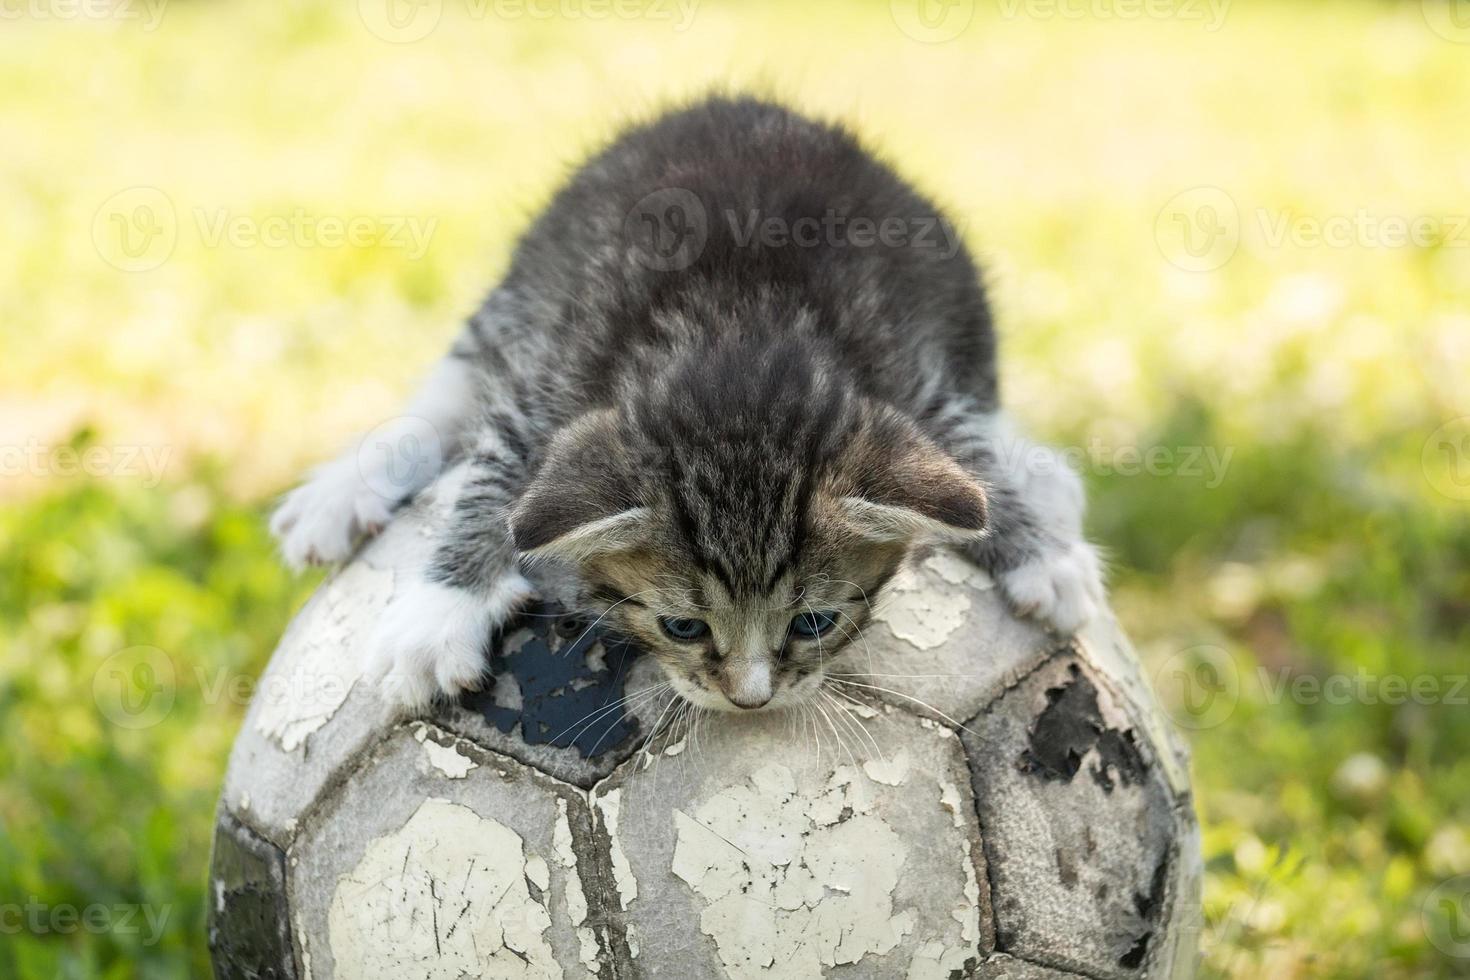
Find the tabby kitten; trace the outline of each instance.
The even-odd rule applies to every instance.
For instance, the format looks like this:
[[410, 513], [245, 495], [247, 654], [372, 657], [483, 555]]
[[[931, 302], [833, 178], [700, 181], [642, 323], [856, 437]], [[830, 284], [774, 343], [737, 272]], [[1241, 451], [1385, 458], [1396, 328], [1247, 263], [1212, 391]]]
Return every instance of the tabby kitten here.
[[[719, 709], [778, 707], [814, 694], [828, 661], [861, 630], [884, 586], [918, 545], [957, 544], [990, 572], [1015, 608], [1069, 634], [1094, 614], [1104, 594], [1098, 557], [1081, 535], [1083, 497], [1079, 481], [1057, 456], [1021, 440], [999, 414], [994, 333], [979, 278], [951, 223], [843, 129], [752, 98], [711, 98], [629, 130], [581, 168], [522, 237], [508, 272], [393, 427], [429, 424], [470, 472], [428, 564], [392, 600], [379, 627], [374, 654], [388, 700], [412, 709], [479, 684], [488, 636], [532, 593], [521, 564], [542, 559], [571, 563], [585, 584], [589, 607], [657, 657], [680, 696]], [[380, 530], [400, 501], [382, 496], [383, 476], [349, 452], [287, 496], [272, 523], [291, 564], [342, 561], [360, 536]], [[402, 489], [405, 500], [432, 481], [427, 472]]]

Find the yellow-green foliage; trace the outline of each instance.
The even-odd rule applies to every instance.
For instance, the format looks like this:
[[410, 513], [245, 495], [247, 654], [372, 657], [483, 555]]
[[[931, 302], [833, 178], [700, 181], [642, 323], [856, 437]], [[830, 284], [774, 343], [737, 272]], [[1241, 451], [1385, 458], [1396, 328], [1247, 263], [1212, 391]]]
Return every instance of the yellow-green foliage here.
[[[1470, 665], [1470, 471], [1441, 426], [1470, 412], [1470, 43], [1436, 0], [1399, 4], [958, 0], [973, 20], [950, 41], [916, 41], [911, 0], [889, 2], [442, 0], [439, 24], [416, 42], [384, 41], [381, 3], [124, 3], [115, 8], [33, 1], [5, 5], [0, 30], [0, 365], [0, 489], [0, 905], [144, 906], [169, 912], [160, 932], [21, 929], [0, 934], [0, 976], [174, 976], [205, 973], [204, 882], [214, 795], [246, 695], [231, 682], [255, 675], [310, 585], [279, 570], [260, 518], [298, 469], [389, 412], [504, 266], [516, 232], [578, 156], [623, 120], [712, 85], [752, 87], [849, 120], [955, 214], [986, 265], [1004, 338], [1006, 400], [1040, 436], [1078, 448], [1094, 500], [1091, 531], [1114, 555], [1115, 603], [1173, 714], [1191, 728], [1207, 865], [1205, 960], [1209, 976], [1457, 976], [1470, 966], [1442, 950], [1451, 910], [1432, 890], [1470, 868], [1470, 691], [1454, 685]], [[172, 692], [171, 707], [147, 728], [119, 726], [106, 689], [122, 682]], [[1210, 219], [1240, 241], [1196, 258], [1180, 250], [1178, 218]], [[368, 240], [338, 245], [321, 219], [359, 223]], [[1390, 678], [1436, 685], [1434, 696], [1393, 698]], [[145, 248], [122, 252], [118, 223], [131, 221]], [[1328, 682], [1317, 696], [1293, 678]], [[252, 240], [284, 229], [284, 245]]]

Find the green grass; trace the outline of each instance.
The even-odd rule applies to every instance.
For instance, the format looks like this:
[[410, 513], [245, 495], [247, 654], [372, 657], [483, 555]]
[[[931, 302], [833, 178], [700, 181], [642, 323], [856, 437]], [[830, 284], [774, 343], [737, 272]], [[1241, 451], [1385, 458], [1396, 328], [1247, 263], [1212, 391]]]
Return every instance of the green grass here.
[[[439, 28], [417, 43], [389, 44], [365, 29], [352, 5], [313, 0], [284, 7], [170, 3], [156, 26], [21, 16], [0, 32], [0, 211], [12, 249], [0, 265], [0, 494], [0, 930], [6, 906], [106, 907], [100, 926], [0, 933], [0, 976], [175, 976], [207, 972], [203, 933], [207, 849], [220, 773], [245, 706], [230, 682], [255, 676], [311, 584], [279, 569], [261, 522], [270, 500], [299, 470], [390, 411], [502, 268], [516, 232], [576, 157], [625, 117], [718, 82], [757, 87], [850, 119], [955, 214], [986, 265], [1004, 336], [1006, 400], [1036, 434], [1080, 450], [1093, 498], [1091, 532], [1112, 551], [1115, 604], [1172, 714], [1189, 728], [1206, 857], [1206, 975], [1250, 977], [1470, 976], [1470, 959], [1446, 956], [1438, 884], [1470, 872], [1470, 707], [1455, 683], [1470, 667], [1470, 502], [1432, 435], [1470, 410], [1470, 229], [1457, 227], [1470, 199], [1470, 49], [1435, 34], [1419, 4], [1232, 3], [1217, 31], [1183, 17], [1046, 19], [1043, 5], [977, 4], [974, 22], [954, 41], [922, 45], [898, 30], [887, 3], [701, 2], [686, 30], [658, 20], [500, 20], [447, 0]], [[1166, 203], [1199, 186], [1224, 189], [1241, 239], [1233, 258], [1203, 272], [1179, 268]], [[374, 240], [346, 248], [310, 235], [280, 248], [212, 234], [222, 218], [248, 229], [297, 213], [367, 223]], [[113, 222], [150, 203], [175, 243], [122, 271]], [[140, 728], [115, 697], [119, 680], [173, 694]], [[1427, 220], [1415, 245], [1384, 244], [1384, 221]], [[94, 477], [69, 476], [61, 447], [93, 448]], [[1310, 230], [1338, 218], [1353, 227], [1344, 245], [1316, 244]], [[421, 249], [386, 236], [398, 217], [430, 232]], [[149, 909], [160, 930], [119, 921], [125, 908]], [[1130, 468], [1131, 451], [1156, 453], [1149, 472]], [[1431, 695], [1395, 698], [1397, 680]]]

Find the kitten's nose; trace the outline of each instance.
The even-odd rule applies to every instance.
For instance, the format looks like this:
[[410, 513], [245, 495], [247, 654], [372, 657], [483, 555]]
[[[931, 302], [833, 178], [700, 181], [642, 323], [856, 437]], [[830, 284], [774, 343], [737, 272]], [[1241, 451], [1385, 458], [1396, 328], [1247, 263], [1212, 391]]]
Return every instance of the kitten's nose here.
[[772, 690], [770, 666], [766, 661], [731, 660], [726, 662], [721, 678], [720, 685], [730, 703], [745, 709], [755, 709], [766, 705], [772, 698]]

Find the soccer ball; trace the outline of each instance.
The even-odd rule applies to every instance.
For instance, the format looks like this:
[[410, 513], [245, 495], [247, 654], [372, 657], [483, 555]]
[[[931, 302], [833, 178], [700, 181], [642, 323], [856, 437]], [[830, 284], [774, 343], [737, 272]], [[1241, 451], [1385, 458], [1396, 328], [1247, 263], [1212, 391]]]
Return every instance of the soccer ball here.
[[699, 714], [671, 700], [655, 663], [559, 608], [569, 586], [548, 576], [538, 583], [546, 597], [492, 644], [493, 686], [419, 721], [392, 724], [360, 669], [363, 642], [396, 587], [396, 573], [426, 556], [430, 519], [454, 497], [447, 477], [322, 587], [289, 628], [255, 695], [232, 756], [218, 813], [212, 871], [210, 939], [217, 976], [300, 978], [729, 978], [1180, 977], [1194, 973], [1201, 864], [1185, 760], [1115, 623], [1105, 617], [1073, 639], [1059, 639], [1008, 613], [984, 572], [949, 552], [928, 553], [902, 573], [862, 639], [848, 646], [827, 697], [788, 713]]

